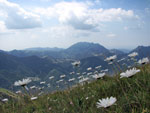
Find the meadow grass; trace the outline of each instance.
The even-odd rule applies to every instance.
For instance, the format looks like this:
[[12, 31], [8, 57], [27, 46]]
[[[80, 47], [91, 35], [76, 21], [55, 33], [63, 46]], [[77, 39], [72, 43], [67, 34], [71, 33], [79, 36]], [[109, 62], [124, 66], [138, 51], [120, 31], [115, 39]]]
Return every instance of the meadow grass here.
[[[29, 96], [20, 96], [21, 99], [17, 100], [18, 99], [12, 99], [5, 103], [0, 103], [0, 112], [5, 113], [149, 113], [150, 111], [150, 66], [149, 64], [138, 68], [142, 71], [133, 76], [129, 78], [121, 78], [121, 80], [119, 74], [112, 77], [106, 76], [105, 76], [101, 79], [96, 80], [89, 83], [87, 82], [82, 85], [76, 85], [78, 86], [63, 91], [59, 91], [43, 95], [38, 97], [38, 99], [36, 100], [31, 101], [28, 97]], [[97, 108], [96, 106], [96, 102], [100, 99], [108, 97], [112, 97], [110, 96], [116, 97], [117, 100], [115, 104], [107, 108]]]

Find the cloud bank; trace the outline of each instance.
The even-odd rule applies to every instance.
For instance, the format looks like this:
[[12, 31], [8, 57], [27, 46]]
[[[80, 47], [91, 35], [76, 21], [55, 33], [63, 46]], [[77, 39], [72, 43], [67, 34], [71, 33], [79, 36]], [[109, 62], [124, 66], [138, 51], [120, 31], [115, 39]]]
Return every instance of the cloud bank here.
[[2, 14], [5, 15], [4, 20], [5, 24], [8, 29], [25, 29], [30, 28], [41, 27], [42, 23], [41, 25], [40, 17], [37, 15], [27, 11], [22, 8], [17, 4], [9, 2], [5, 0], [0, 0], [0, 4], [1, 16]]
[[131, 19], [135, 19], [139, 17], [138, 16], [134, 14], [133, 10], [125, 10], [121, 8], [117, 8], [105, 9], [101, 8], [97, 9], [91, 9], [89, 4], [80, 2], [62, 2], [58, 3], [53, 6], [51, 6], [47, 8], [37, 8], [33, 11], [38, 14], [39, 14], [48, 18], [57, 18], [60, 23], [69, 25], [75, 28], [76, 29], [87, 30], [94, 29], [101, 25], [101, 23], [105, 22], [120, 21]]

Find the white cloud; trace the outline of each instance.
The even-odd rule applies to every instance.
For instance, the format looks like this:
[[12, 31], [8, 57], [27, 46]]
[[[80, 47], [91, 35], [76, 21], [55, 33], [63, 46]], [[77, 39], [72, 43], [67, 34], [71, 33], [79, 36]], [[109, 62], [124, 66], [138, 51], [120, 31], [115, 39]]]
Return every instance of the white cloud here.
[[102, 9], [94, 10], [89, 10], [89, 14], [88, 12], [90, 18], [87, 20], [89, 20], [94, 23], [103, 22], [119, 21], [123, 20], [124, 19], [130, 19], [135, 18], [134, 14], [132, 10], [127, 10], [127, 11], [120, 8], [114, 9], [116, 8], [107, 9], [105, 10], [101, 8]]
[[150, 15], [150, 8], [145, 8], [145, 12]]
[[116, 37], [116, 34], [110, 33], [111, 34], [107, 34], [107, 37]]
[[95, 0], [95, 3], [100, 3], [102, 1], [100, 0]]
[[5, 35], [14, 34], [15, 32], [7, 29], [4, 21], [0, 21], [0, 34], [1, 38], [0, 36], [1, 39], [2, 35]]
[[36, 12], [38, 14], [46, 16], [48, 18], [57, 18], [60, 23], [70, 25], [74, 27], [76, 29], [88, 30], [95, 29], [103, 22], [107, 22], [118, 21], [126, 20], [136, 18], [139, 16], [136, 16], [132, 10], [125, 10], [120, 8], [102, 9], [103, 8], [95, 9], [91, 9], [89, 4], [88, 3], [76, 2], [61, 2], [59, 3], [58, 3], [53, 6], [51, 6], [47, 8], [37, 8], [33, 11]]
[[80, 37], [84, 38], [90, 35], [90, 32], [88, 31], [84, 31], [75, 29], [71, 26], [65, 25], [59, 25], [57, 26], [48, 28], [46, 31], [46, 29], [42, 32], [48, 33], [51, 38], [67, 38], [65, 37], [70, 38], [82, 38]]
[[9, 2], [6, 0], [0, 0], [0, 8], [1, 12], [4, 12], [1, 14], [5, 14], [6, 15], [5, 19], [5, 23], [8, 29], [22, 29], [31, 28], [40, 27], [41, 25], [40, 17], [36, 14], [34, 14], [30, 12], [28, 12], [22, 8], [17, 4]]
[[6, 31], [5, 23], [2, 21], [0, 21], [0, 31], [1, 33]]

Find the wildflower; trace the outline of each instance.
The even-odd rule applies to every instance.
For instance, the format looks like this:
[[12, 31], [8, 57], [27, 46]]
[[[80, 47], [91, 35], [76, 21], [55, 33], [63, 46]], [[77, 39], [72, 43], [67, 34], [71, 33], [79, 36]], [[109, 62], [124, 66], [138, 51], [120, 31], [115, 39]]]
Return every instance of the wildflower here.
[[1, 100], [4, 102], [7, 102], [8, 100], [9, 99], [5, 98]]
[[120, 78], [126, 77], [130, 77], [136, 74], [137, 73], [141, 71], [139, 69], [133, 68], [134, 69], [127, 70], [127, 71], [120, 74], [121, 77]]
[[107, 72], [109, 70], [107, 69], [103, 69], [105, 70], [101, 70], [101, 72]]
[[85, 82], [89, 80], [89, 78], [87, 77], [85, 78], [81, 78], [83, 79], [79, 80], [79, 83]]
[[93, 69], [90, 67], [86, 69], [88, 70], [86, 71], [89, 71]]
[[39, 97], [31, 97], [31, 100], [35, 100]]
[[138, 55], [138, 53], [136, 52], [134, 52], [128, 55], [130, 57], [134, 57]]
[[47, 82], [43, 81], [41, 82], [39, 83], [41, 84], [45, 84]]
[[60, 78], [63, 78], [67, 75], [61, 75]]
[[54, 78], [54, 76], [52, 76], [48, 78], [50, 79], [50, 80]]
[[22, 92], [19, 90], [15, 92], [17, 93], [15, 94], [18, 94]]
[[76, 61], [72, 63], [73, 66], [78, 67], [80, 65], [80, 61]]
[[106, 69], [102, 71], [107, 72], [108, 72], [108, 69]]
[[106, 108], [114, 104], [117, 100], [115, 97], [111, 97], [109, 98], [107, 97], [106, 99], [102, 98], [104, 99], [99, 99], [99, 101], [97, 103], [97, 108], [103, 107]]
[[88, 98], [90, 97], [86, 97], [86, 100], [90, 99]]
[[83, 76], [79, 76], [78, 79], [84, 78], [83, 77]]
[[150, 60], [146, 57], [147, 58], [140, 59], [138, 62], [138, 63], [143, 65], [148, 63], [149, 61]]
[[71, 79], [67, 80], [70, 82], [75, 80], [75, 78], [73, 78]]
[[35, 86], [31, 86], [30, 89], [35, 89], [37, 87]]
[[80, 73], [75, 73], [78, 75], [80, 75]]
[[73, 105], [73, 102], [71, 101], [70, 100], [70, 104]]
[[31, 82], [31, 79], [27, 78], [28, 79], [23, 79], [22, 81], [20, 80], [15, 82], [14, 85], [17, 86], [23, 86], [23, 87], [27, 85], [27, 84]]
[[115, 55], [108, 57], [103, 61], [111, 61], [111, 62], [115, 60], [117, 57], [118, 56]]
[[55, 82], [58, 83], [63, 81], [63, 79], [62, 79], [58, 81]]
[[96, 66], [95, 69], [97, 69], [101, 68], [101, 64], [100, 66]]
[[121, 59], [116, 62], [120, 62], [126, 59], [124, 58]]
[[92, 74], [92, 72], [90, 72], [86, 74], [88, 75], [88, 76]]
[[74, 74], [76, 72], [70, 72], [70, 74]]
[[53, 108], [50, 107], [47, 109], [51, 110]]
[[106, 74], [104, 73], [98, 73], [100, 74], [93, 75], [93, 78], [97, 79], [101, 78]]

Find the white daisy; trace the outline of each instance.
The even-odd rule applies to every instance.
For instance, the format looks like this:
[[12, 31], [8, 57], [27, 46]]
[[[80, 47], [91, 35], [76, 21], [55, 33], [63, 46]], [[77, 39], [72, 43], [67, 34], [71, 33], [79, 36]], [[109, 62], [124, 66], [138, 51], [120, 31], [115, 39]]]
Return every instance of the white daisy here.
[[30, 89], [35, 89], [37, 87], [35, 86], [31, 86]]
[[86, 71], [89, 71], [93, 69], [90, 67], [86, 69], [88, 70]]
[[86, 74], [88, 75], [88, 76], [92, 74], [92, 72], [90, 72]]
[[61, 75], [60, 78], [63, 78], [67, 75]]
[[35, 100], [39, 97], [31, 97], [31, 100]]
[[135, 68], [131, 69], [126, 71], [127, 72], [123, 72], [120, 74], [120, 78], [126, 77], [130, 77], [134, 75], [139, 72], [140, 72], [140, 70]]
[[97, 108], [103, 107], [106, 108], [114, 104], [117, 100], [115, 97], [111, 97], [109, 98], [107, 97], [106, 99], [102, 98], [104, 99], [99, 99], [99, 101], [97, 103]]
[[120, 62], [126, 59], [124, 58], [121, 59], [116, 62]]
[[101, 68], [101, 64], [100, 66], [96, 66], [95, 69], [100, 69]]
[[90, 97], [86, 97], [86, 100], [90, 99], [88, 98]]
[[101, 73], [91, 76], [96, 79], [102, 78], [105, 74], [106, 73]]
[[80, 65], [80, 61], [76, 61], [72, 63], [72, 65], [78, 67]]
[[48, 78], [50, 79], [50, 80], [54, 78], [54, 76], [52, 76]]
[[150, 60], [146, 57], [147, 58], [140, 59], [138, 62], [138, 63], [143, 65], [148, 63], [149, 61]]
[[134, 52], [128, 55], [130, 57], [134, 57], [138, 55], [138, 53], [136, 52]]
[[28, 79], [23, 79], [22, 81], [20, 80], [15, 82], [14, 85], [17, 86], [25, 86], [32, 81], [30, 80], [32, 79], [26, 78]]
[[71, 79], [67, 80], [70, 82], [75, 80], [75, 78], [73, 78]]
[[79, 76], [78, 79], [84, 78], [83, 77], [83, 76]]
[[79, 80], [79, 83], [85, 82], [89, 80], [89, 78], [87, 77], [85, 78], [83, 78]]
[[39, 83], [41, 84], [45, 84], [47, 82], [43, 81], [41, 82]]
[[117, 58], [117, 56], [115, 55], [108, 57], [103, 61], [111, 61], [111, 62]]
[[75, 73], [78, 75], [80, 75], [80, 73]]
[[15, 92], [17, 93], [15, 94], [18, 94], [22, 92], [19, 90]]
[[76, 72], [70, 72], [70, 74], [74, 74]]
[[8, 98], [6, 98], [2, 99], [3, 102], [7, 102], [8, 100]]

